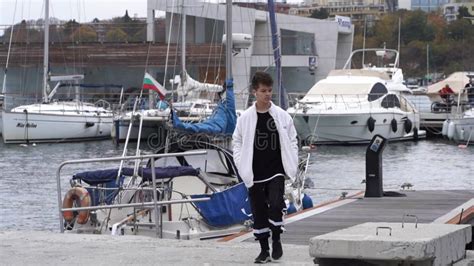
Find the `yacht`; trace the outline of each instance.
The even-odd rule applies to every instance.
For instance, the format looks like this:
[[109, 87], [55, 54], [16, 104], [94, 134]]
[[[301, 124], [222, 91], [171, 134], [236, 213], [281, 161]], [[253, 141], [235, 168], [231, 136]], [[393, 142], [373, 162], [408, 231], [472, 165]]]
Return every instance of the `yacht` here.
[[[342, 70], [332, 70], [326, 78], [321, 80], [314, 85], [302, 99], [297, 100], [296, 104], [287, 110], [294, 119], [300, 142], [306, 145], [311, 144], [351, 144], [368, 143], [376, 133], [392, 141], [401, 140], [417, 139], [425, 136], [427, 132], [420, 130], [420, 114], [414, 106], [404, 95], [411, 92], [403, 83], [403, 76], [402, 71], [398, 66], [399, 55], [397, 50], [385, 49], [363, 49], [353, 51]], [[358, 54], [375, 52], [378, 64], [365, 64], [362, 58], [362, 68], [351, 69], [351, 65], [355, 62]], [[386, 59], [393, 59], [393, 61], [385, 63]]]

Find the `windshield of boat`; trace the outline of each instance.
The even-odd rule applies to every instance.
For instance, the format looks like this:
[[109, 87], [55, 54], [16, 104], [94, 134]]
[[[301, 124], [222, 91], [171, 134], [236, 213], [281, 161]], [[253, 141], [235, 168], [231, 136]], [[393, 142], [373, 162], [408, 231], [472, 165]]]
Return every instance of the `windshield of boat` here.
[[[220, 151], [211, 149], [206, 149], [207, 154], [199, 156], [183, 156], [182, 158], [172, 157], [168, 157], [162, 158], [157, 160], [155, 164], [160, 167], [167, 166], [179, 166], [183, 165], [183, 163], [191, 166], [196, 169], [198, 168], [205, 172], [225, 174], [229, 174], [229, 166], [224, 154]], [[201, 149], [197, 150], [192, 151], [204, 151]], [[183, 157], [184, 159], [185, 162], [183, 162]]]

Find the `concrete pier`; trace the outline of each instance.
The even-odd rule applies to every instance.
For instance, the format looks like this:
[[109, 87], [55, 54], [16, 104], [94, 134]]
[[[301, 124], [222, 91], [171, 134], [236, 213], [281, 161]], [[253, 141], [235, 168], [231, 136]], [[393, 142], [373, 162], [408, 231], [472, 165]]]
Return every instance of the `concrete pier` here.
[[465, 258], [466, 253], [465, 248], [467, 243], [471, 243], [472, 237], [471, 225], [431, 224], [425, 224], [405, 223], [402, 227], [402, 223], [366, 223], [312, 238], [310, 242], [310, 254], [321, 265], [335, 265], [342, 262], [350, 264], [371, 263], [378, 265], [413, 265], [417, 266], [432, 265], [450, 265]]
[[[96, 235], [62, 234], [49, 232], [7, 231], [0, 233], [0, 265], [115, 265], [252, 265], [259, 252], [259, 245], [255, 243], [224, 243], [215, 241], [179, 240], [158, 239], [150, 237], [134, 236], [114, 236]], [[309, 255], [307, 245], [287, 245], [283, 244], [284, 254], [277, 264], [286, 265], [314, 265]]]

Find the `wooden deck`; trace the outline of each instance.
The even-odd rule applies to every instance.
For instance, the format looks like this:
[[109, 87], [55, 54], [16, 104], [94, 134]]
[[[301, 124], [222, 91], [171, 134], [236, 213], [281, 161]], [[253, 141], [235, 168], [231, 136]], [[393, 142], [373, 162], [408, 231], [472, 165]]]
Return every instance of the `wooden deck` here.
[[[298, 215], [287, 218], [288, 223], [285, 227], [287, 232], [282, 235], [282, 242], [288, 244], [307, 245], [311, 237], [327, 233], [362, 223], [369, 222], [401, 222], [404, 214], [412, 214], [418, 216], [418, 223], [431, 223], [440, 217], [447, 214], [456, 208], [474, 198], [474, 190], [441, 190], [437, 191], [401, 191], [406, 197], [363, 198], [349, 199], [336, 202], [337, 206], [297, 221], [290, 221], [297, 219]], [[247, 233], [246, 236], [240, 235], [240, 240], [253, 241], [252, 233]], [[414, 219], [408, 217], [405, 222], [414, 222]], [[317, 212], [317, 207], [306, 212]], [[328, 208], [332, 204], [318, 208]]]

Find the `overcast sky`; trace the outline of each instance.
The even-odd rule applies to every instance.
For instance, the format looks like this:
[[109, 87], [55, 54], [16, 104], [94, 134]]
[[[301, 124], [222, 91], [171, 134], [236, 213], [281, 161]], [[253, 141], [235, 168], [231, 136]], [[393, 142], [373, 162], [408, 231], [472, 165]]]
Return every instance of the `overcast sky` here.
[[[54, 17], [63, 20], [67, 20], [74, 19], [79, 22], [89, 22], [95, 18], [102, 19], [109, 19], [113, 17], [123, 16], [127, 9], [130, 16], [146, 17], [146, 12], [147, 0], [50, 0], [50, 17]], [[24, 19], [26, 20], [42, 18], [44, 15], [44, 7], [43, 0], [0, 0], [0, 25], [12, 25], [13, 19], [17, 23]], [[292, 3], [299, 2], [302, 0], [290, 0], [286, 2]], [[216, 2], [219, 0], [207, 0], [204, 2]], [[250, 1], [248, 0], [238, 0], [241, 2]], [[267, 2], [265, 1], [259, 0], [259, 2]]]

